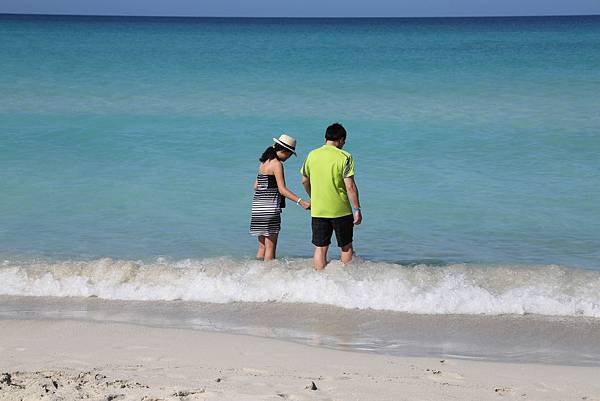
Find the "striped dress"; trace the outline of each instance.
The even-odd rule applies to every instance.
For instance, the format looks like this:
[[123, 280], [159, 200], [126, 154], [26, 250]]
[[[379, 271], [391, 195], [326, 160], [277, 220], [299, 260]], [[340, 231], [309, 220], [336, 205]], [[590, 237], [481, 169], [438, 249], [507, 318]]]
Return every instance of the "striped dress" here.
[[280, 195], [277, 185], [275, 175], [258, 174], [257, 179], [258, 185], [253, 197], [251, 219], [250, 230], [250, 234], [254, 236], [266, 236], [278, 234], [281, 226], [281, 209], [285, 207], [285, 198]]

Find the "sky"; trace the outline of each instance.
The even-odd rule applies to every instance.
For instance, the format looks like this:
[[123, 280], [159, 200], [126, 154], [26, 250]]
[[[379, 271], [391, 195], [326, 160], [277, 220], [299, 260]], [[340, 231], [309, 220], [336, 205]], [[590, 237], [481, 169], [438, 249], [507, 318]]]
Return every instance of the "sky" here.
[[526, 15], [579, 15], [600, 14], [600, 0], [171, 0], [167, 1], [163, 0], [0, 0], [0, 13], [104, 15], [175, 16], [210, 16], [269, 17], [276, 16], [299, 17], [421, 17], [450, 16], [503, 16]]

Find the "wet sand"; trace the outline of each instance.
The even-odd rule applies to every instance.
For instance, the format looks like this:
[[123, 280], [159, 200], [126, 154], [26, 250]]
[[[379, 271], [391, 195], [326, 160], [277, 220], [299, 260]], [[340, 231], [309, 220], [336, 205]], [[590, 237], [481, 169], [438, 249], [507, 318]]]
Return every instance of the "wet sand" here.
[[347, 351], [364, 351], [396, 356], [474, 359], [499, 362], [541, 363], [600, 367], [600, 318], [529, 315], [420, 315], [386, 311], [347, 309], [324, 305], [288, 303], [230, 303], [220, 304], [178, 301], [127, 301], [107, 300], [91, 297], [22, 297], [0, 296], [0, 319], [17, 319], [49, 320], [58, 319], [137, 324], [157, 327], [184, 328], [252, 335]]

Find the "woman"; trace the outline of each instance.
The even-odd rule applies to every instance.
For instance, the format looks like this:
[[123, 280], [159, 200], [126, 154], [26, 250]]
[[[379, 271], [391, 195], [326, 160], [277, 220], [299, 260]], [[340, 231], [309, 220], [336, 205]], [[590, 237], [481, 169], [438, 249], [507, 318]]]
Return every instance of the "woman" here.
[[258, 237], [258, 244], [257, 259], [267, 261], [275, 258], [277, 241], [281, 223], [281, 209], [285, 207], [285, 198], [289, 199], [305, 209], [310, 208], [310, 203], [297, 196], [286, 187], [283, 164], [292, 154], [296, 155], [296, 139], [283, 133], [278, 139], [273, 138], [274, 144], [266, 149], [259, 159], [260, 163], [257, 178], [254, 183], [255, 194], [253, 199], [250, 231], [251, 235]]

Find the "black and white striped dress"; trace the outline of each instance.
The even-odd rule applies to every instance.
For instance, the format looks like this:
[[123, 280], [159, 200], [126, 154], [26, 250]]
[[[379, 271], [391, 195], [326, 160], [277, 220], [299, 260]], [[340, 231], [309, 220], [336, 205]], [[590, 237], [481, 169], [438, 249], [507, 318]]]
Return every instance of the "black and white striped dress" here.
[[250, 234], [254, 236], [266, 236], [278, 234], [281, 226], [281, 209], [285, 207], [285, 199], [279, 193], [275, 176], [263, 174], [258, 174], [257, 179], [258, 185], [253, 197], [250, 230]]

